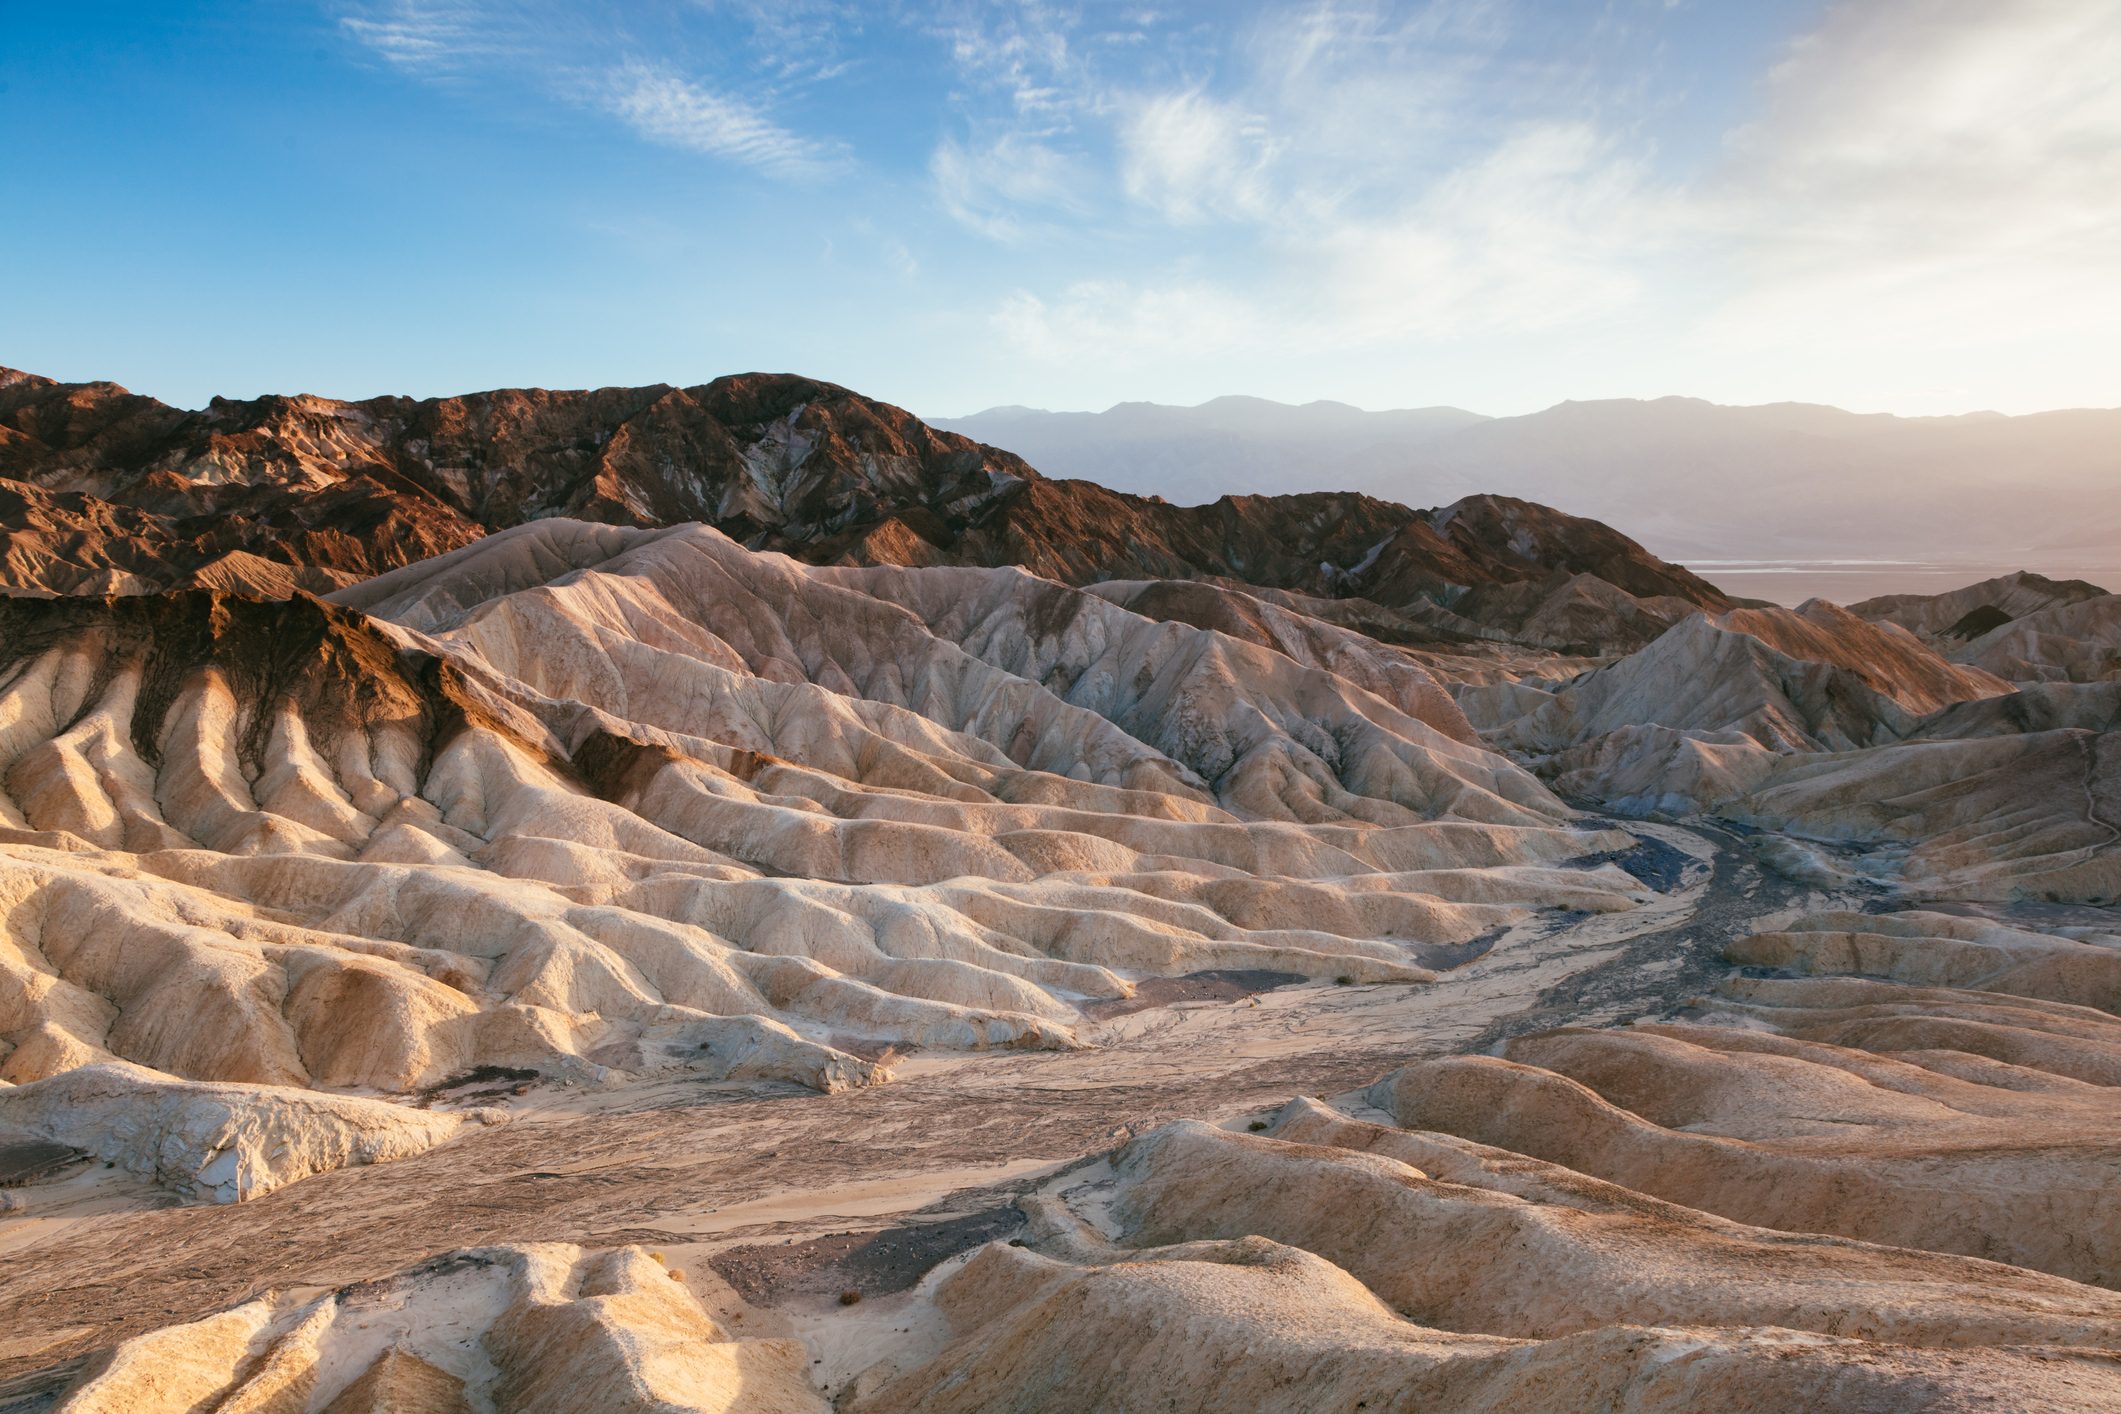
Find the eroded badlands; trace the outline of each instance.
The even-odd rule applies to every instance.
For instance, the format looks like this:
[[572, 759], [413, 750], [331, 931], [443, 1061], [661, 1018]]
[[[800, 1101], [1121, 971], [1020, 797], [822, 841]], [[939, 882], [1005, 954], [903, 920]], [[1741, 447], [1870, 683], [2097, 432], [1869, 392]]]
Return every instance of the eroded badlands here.
[[[1178, 509], [1064, 482], [826, 385], [753, 378], [700, 389], [175, 413], [106, 386], [0, 385], [20, 497], [0, 618], [0, 1410], [1367, 1409], [2113, 1408], [2121, 1395], [2121, 756], [2121, 619], [2101, 589], [2016, 576], [1937, 597], [1786, 609], [1737, 603], [1605, 527], [1490, 497], [1431, 512], [1317, 496]], [[396, 498], [380, 563], [347, 550], [327, 508]], [[224, 544], [199, 515], [298, 516], [303, 535]], [[562, 478], [586, 423], [609, 415], [629, 439]], [[653, 436], [693, 458], [692, 480], [660, 484]], [[486, 446], [483, 481], [443, 458]]]

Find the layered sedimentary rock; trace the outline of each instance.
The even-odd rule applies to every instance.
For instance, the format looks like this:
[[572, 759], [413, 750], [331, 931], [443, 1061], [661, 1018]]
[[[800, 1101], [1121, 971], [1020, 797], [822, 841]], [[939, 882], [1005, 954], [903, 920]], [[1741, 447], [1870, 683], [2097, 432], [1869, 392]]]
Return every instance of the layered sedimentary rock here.
[[1372, 1098], [1402, 1123], [1509, 1149], [1740, 1222], [1988, 1258], [2105, 1287], [2121, 1287], [2121, 1146], [2114, 1142], [2121, 936], [2046, 937], [1940, 914], [1811, 916], [1733, 947], [1732, 960], [1801, 974], [1800, 979], [1729, 977], [1700, 1008], [1700, 1020], [1546, 1032], [1512, 1041], [1497, 1055], [1419, 1062], [1378, 1083]]
[[[1893, 914], [1817, 913], [1795, 918], [1776, 930], [1751, 935], [1728, 950], [1731, 961], [1806, 978], [1847, 977], [1994, 993], [2105, 1014], [2071, 1016], [2112, 1039], [2110, 1016], [2121, 1013], [2121, 949], [2113, 932], [2078, 927], [2066, 933], [2032, 931], [1972, 917], [1912, 910]], [[1890, 999], [1890, 989], [1851, 982], [1838, 985], [1851, 994]], [[1793, 998], [1807, 993], [1805, 984], [1761, 980], [1750, 986], [1779, 988]], [[2053, 1007], [2033, 1007], [2022, 1012], [2060, 1015]], [[1933, 1001], [1927, 994], [1909, 993], [1918, 1003]], [[1958, 998], [1968, 1005], [1993, 999]], [[1814, 989], [1821, 996], [1839, 994], [1832, 989]]]
[[[0, 601], [0, 984], [0, 1073], [28, 1127], [208, 1198], [244, 1198], [323, 1167], [391, 1158], [446, 1136], [457, 1121], [416, 1113], [387, 1141], [364, 1137], [389, 1114], [297, 1102], [303, 1088], [409, 1095], [484, 1066], [590, 1080], [665, 1068], [834, 1089], [885, 1079], [885, 1048], [1075, 1047], [1096, 1039], [1081, 1005], [1129, 996], [1140, 977], [1239, 967], [1323, 980], [1422, 981], [1421, 948], [1462, 943], [1545, 908], [1627, 910], [1643, 887], [1616, 867], [1565, 867], [1631, 840], [1584, 828], [1524, 770], [1479, 745], [1447, 694], [1398, 651], [1280, 611], [1279, 632], [1237, 636], [1142, 614], [1014, 569], [813, 569], [696, 526], [654, 531], [544, 520], [320, 601], [209, 594]], [[133, 1151], [66, 1088], [92, 1073], [141, 1088], [109, 1104], [300, 1112], [338, 1137], [297, 1142], [270, 1165], [204, 1120], [143, 1123]]]
[[477, 1248], [446, 1254], [405, 1272], [310, 1299], [269, 1293], [210, 1317], [140, 1335], [98, 1356], [51, 1408], [68, 1414], [126, 1414], [146, 1410], [210, 1409], [231, 1414], [313, 1409], [330, 1414], [465, 1414], [474, 1409], [504, 1408], [531, 1414], [620, 1414], [624, 1411], [727, 1411], [731, 1414], [822, 1414], [828, 1407], [806, 1380], [804, 1347], [790, 1338], [745, 1338], [711, 1314], [702, 1300], [741, 1307], [708, 1273], [685, 1278], [634, 1247], [593, 1253], [558, 1243], [523, 1247]]
[[[2121, 785], [2121, 743], [2111, 731], [2061, 729], [1970, 740], [1920, 740], [1860, 753], [1789, 757], [1779, 761], [1750, 790], [1717, 804], [1720, 814], [1804, 838], [1767, 841], [1766, 848], [1806, 878], [1861, 877], [1906, 889], [1914, 896], [2000, 900], [2029, 898], [2102, 903], [2121, 897]], [[1806, 841], [1824, 842], [1823, 853]]]
[[1130, 1140], [1100, 1169], [1028, 1202], [1029, 1244], [987, 1247], [937, 1289], [952, 1339], [928, 1358], [885, 1362], [865, 1376], [856, 1410], [1039, 1408], [1056, 1401], [1378, 1408], [1982, 1408], [2006, 1384], [2015, 1407], [2090, 1411], [2121, 1399], [2121, 1227], [2112, 1108], [2121, 1069], [2117, 936], [2047, 937], [1942, 914], [1808, 916], [1734, 947], [1731, 959], [1784, 974], [1731, 973], [1681, 1021], [1533, 1033], [1497, 1055], [1438, 1058], [1387, 1075], [1365, 1097], [1395, 1123], [1363, 1120], [1303, 1098], [1245, 1132], [1181, 1122]]
[[904, 411], [810, 379], [749, 373], [686, 389], [508, 390], [446, 399], [269, 397], [183, 412], [108, 384], [71, 385], [0, 370], [0, 557], [12, 588], [57, 593], [131, 593], [182, 586], [315, 590], [433, 556], [496, 530], [555, 515], [637, 527], [704, 521], [747, 545], [823, 563], [1017, 565], [1068, 584], [1117, 579], [1218, 579], [1334, 597], [1365, 596], [1434, 620], [1457, 601], [1490, 632], [1523, 624], [1532, 641], [1644, 640], [1692, 606], [1726, 607], [1719, 591], [1608, 527], [1510, 498], [1475, 497], [1426, 513], [1359, 494], [1227, 498], [1186, 508], [1077, 481], [1049, 481], [1013, 454], [930, 428]]
[[2107, 591], [2082, 580], [2057, 581], [2031, 572], [2016, 572], [1936, 595], [1903, 594], [1883, 596], [1850, 604], [1850, 612], [1867, 619], [1897, 624], [1928, 640], [1949, 647], [1957, 647], [2002, 625], [2051, 607], [2105, 596]]
[[2104, 595], [2056, 603], [1999, 625], [1971, 640], [1952, 655], [1959, 661], [2017, 682], [2101, 683], [2121, 680], [2121, 596]]
[[942, 1355], [851, 1404], [856, 1411], [1029, 1411], [1059, 1407], [1231, 1407], [1283, 1411], [1341, 1408], [1509, 1411], [1597, 1407], [1676, 1411], [1709, 1408], [1864, 1409], [1910, 1403], [1933, 1409], [1977, 1410], [2003, 1387], [2027, 1410], [2090, 1410], [2121, 1395], [2111, 1358], [2101, 1353], [2005, 1348], [1937, 1354], [1888, 1344], [1775, 1330], [1616, 1327], [1537, 1342], [1446, 1332], [1400, 1318], [1361, 1283], [1322, 1259], [1260, 1238], [1148, 1250], [1121, 1262], [1085, 1266], [1003, 1248], [987, 1248], [941, 1295], [962, 1334]]
[[[1142, 1408], [1977, 1408], [2095, 1409], [2121, 1403], [2121, 928], [2121, 822], [2107, 595], [2020, 575], [1932, 600], [1786, 610], [1738, 604], [1606, 527], [1496, 496], [1425, 512], [1357, 496], [1237, 498], [1186, 508], [1063, 481], [825, 383], [753, 375], [696, 387], [350, 403], [276, 398], [182, 413], [109, 387], [0, 376], [0, 705], [0, 1128], [8, 1252], [37, 1258], [117, 1208], [265, 1200], [233, 1211], [128, 1211], [99, 1250], [117, 1269], [185, 1273], [165, 1307], [62, 1286], [117, 1327], [97, 1334], [0, 1277], [9, 1330], [0, 1393], [72, 1410], [765, 1409]], [[733, 1295], [624, 1244], [692, 1245], [786, 1299], [808, 1342], [751, 1336]], [[307, 1221], [359, 1241], [284, 1259], [280, 1224]], [[940, 1199], [920, 1237], [847, 1225]], [[1619, 829], [1570, 803], [1684, 818]]]
[[2121, 702], [2113, 693], [2108, 597], [2014, 577], [1965, 591], [2048, 603], [1969, 641], [1934, 632], [1925, 643], [1896, 619], [1926, 627], [1958, 605], [1915, 600], [1865, 618], [1817, 600], [1796, 611], [1749, 609], [1687, 617], [1645, 647], [1603, 664], [1544, 676], [1536, 660], [1455, 683], [1456, 700], [1484, 739], [1528, 763], [1562, 794], [1628, 813], [1713, 814], [1786, 837], [1764, 843], [1764, 857], [1804, 879], [1868, 879], [1921, 896], [2101, 902], [2121, 895], [2121, 782], [2111, 767]]
[[1461, 702], [1483, 717], [1493, 737], [1527, 752], [1585, 751], [1609, 734], [1649, 727], [1696, 735], [1711, 745], [1749, 741], [1771, 752], [1842, 750], [1887, 743], [1908, 735], [1922, 717], [1956, 703], [2010, 692], [2010, 684], [1989, 674], [1948, 662], [1900, 628], [1872, 625], [1830, 604], [1813, 600], [1798, 611], [1737, 609], [1715, 619], [1692, 615], [1644, 648], [1528, 704], [1520, 692], [1470, 689]]
[[1926, 718], [1912, 735], [1916, 739], [1949, 740], [2033, 733], [2069, 729], [2108, 733], [2121, 725], [2121, 680], [2092, 683], [2049, 682], [2020, 684], [2009, 694], [1962, 703]]
[[[506, 1111], [484, 1109], [461, 1114], [432, 1112], [364, 1097], [332, 1095], [278, 1085], [189, 1081], [126, 1062], [94, 1061], [30, 1083], [0, 1085], [0, 1133], [25, 1134], [51, 1140], [141, 1176], [183, 1199], [212, 1202], [242, 1202], [317, 1173], [406, 1157], [453, 1138], [469, 1124], [505, 1122]], [[163, 1025], [205, 1033], [194, 1018], [179, 1014], [157, 1018]], [[374, 1023], [356, 1013], [341, 1020], [355, 1027]]]

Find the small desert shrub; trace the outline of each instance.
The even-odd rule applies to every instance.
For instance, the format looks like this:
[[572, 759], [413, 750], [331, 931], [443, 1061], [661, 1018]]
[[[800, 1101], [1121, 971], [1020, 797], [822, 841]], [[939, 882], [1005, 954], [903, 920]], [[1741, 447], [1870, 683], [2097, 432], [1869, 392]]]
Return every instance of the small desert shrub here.
[[838, 1299], [841, 1306], [851, 1306], [859, 1303], [862, 1299], [862, 1293], [857, 1289], [849, 1288], [841, 1292]]

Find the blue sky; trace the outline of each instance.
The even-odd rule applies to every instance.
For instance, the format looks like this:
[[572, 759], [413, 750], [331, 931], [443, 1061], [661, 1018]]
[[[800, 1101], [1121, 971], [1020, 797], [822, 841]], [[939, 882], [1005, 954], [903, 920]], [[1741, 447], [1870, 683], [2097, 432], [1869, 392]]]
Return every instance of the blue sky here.
[[1521, 413], [1567, 398], [1688, 394], [1737, 403], [1797, 398], [1900, 413], [2121, 404], [2121, 6], [2109, 0], [1438, 0], [1434, 3], [842, 3], [838, 0], [652, 0], [620, 5], [484, 0], [122, 5], [9, 6], [0, 57], [0, 255], [13, 275], [0, 308], [0, 361], [69, 379], [105, 377], [183, 405], [268, 391], [437, 394], [497, 386], [689, 382], [751, 368], [801, 370], [937, 416], [1003, 403], [1089, 409], [1132, 398], [1191, 403], [1224, 393]]

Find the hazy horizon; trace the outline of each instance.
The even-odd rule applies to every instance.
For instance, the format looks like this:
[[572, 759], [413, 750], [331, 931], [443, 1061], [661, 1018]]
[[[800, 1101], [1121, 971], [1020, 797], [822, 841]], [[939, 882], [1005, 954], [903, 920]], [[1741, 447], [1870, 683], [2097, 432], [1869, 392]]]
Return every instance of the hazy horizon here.
[[2121, 553], [2097, 562], [2040, 556], [2027, 556], [2027, 562], [1968, 562], [1958, 563], [1884, 562], [1861, 567], [1830, 561], [1747, 562], [1740, 568], [1709, 561], [1691, 561], [1687, 567], [1732, 597], [1761, 600], [1792, 608], [1817, 597], [1845, 606], [1891, 595], [1937, 595], [2022, 571], [2059, 581], [2081, 580], [2108, 591], [2121, 582]]
[[[1330, 407], [1383, 416], [1394, 413], [1455, 411], [1488, 421], [1521, 418], [1579, 403], [1700, 403], [1725, 409], [1824, 408], [1858, 417], [1894, 418], [1902, 421], [1949, 421], [1964, 418], [2035, 418], [2059, 412], [2121, 411], [2121, 394], [2111, 403], [2056, 405], [2011, 412], [1979, 406], [1959, 410], [1906, 414], [1882, 408], [1852, 406], [1801, 398], [1768, 398], [1757, 402], [1726, 402], [1681, 391], [1646, 395], [1570, 396], [1519, 411], [1499, 412], [1419, 399], [1368, 407], [1346, 398], [1319, 396], [1299, 403], [1252, 392], [1223, 392], [1193, 402], [1165, 402], [1153, 398], [1123, 398], [1100, 407], [1052, 407], [1022, 402], [995, 403], [964, 412], [940, 412], [930, 408], [907, 408], [929, 423], [942, 425], [998, 413], [1095, 417], [1128, 408], [1197, 411], [1220, 403], [1268, 404], [1293, 410]], [[130, 391], [190, 411], [205, 410], [216, 398], [306, 395], [353, 403], [379, 397], [404, 396], [419, 399], [483, 394], [507, 387], [585, 390], [603, 387], [665, 385], [696, 386], [726, 376], [765, 372], [817, 376], [799, 368], [725, 368], [698, 379], [650, 378], [642, 385], [619, 384], [609, 380], [565, 384], [541, 379], [518, 384], [450, 387], [431, 392], [408, 393], [401, 390], [347, 391], [330, 387], [270, 387], [242, 394], [210, 392], [194, 401], [178, 401], [152, 389], [92, 370], [66, 376], [47, 368], [0, 362], [0, 367], [68, 383], [115, 382]], [[870, 395], [868, 389], [850, 385], [850, 391]]]
[[1418, 507], [1440, 506], [1480, 492], [1514, 496], [1606, 522], [1668, 559], [1729, 565], [1735, 593], [1784, 602], [1942, 589], [2015, 569], [2097, 580], [2110, 545], [2121, 545], [2121, 409], [2070, 409], [2038, 414], [1905, 419], [1802, 402], [1739, 406], [1675, 397], [1655, 400], [1576, 400], [1523, 416], [1491, 418], [1443, 407], [1376, 412], [1258, 401], [1213, 402], [1191, 408], [1135, 404], [1097, 413], [1051, 413], [1003, 409], [935, 423], [1016, 452], [1047, 475], [1081, 477], [1125, 491], [1197, 505], [1224, 495], [1353, 490]]
[[1361, 405], [1344, 398], [1320, 397], [1297, 403], [1255, 393], [1229, 392], [1188, 403], [1173, 403], [1141, 398], [1122, 399], [1099, 408], [1062, 408], [1023, 403], [999, 403], [964, 412], [948, 413], [910, 408], [925, 420], [938, 424], [962, 421], [991, 414], [1019, 413], [1055, 416], [1098, 416], [1134, 406], [1194, 412], [1222, 402], [1265, 403], [1288, 409], [1332, 407], [1373, 414], [1445, 410], [1463, 412], [1487, 420], [1529, 416], [1572, 404], [1685, 402], [1732, 408], [1768, 408], [1791, 407], [1825, 408], [1862, 417], [1888, 417], [1906, 421], [1932, 421], [1971, 418], [2026, 418], [2064, 412], [2121, 410], [2121, 399], [2107, 404], [2059, 405], [2012, 412], [1976, 406], [1957, 411], [1911, 414], [1797, 398], [1772, 398], [1757, 402], [1730, 403], [1682, 392], [1647, 395], [1618, 395], [1607, 397], [1567, 397], [1524, 411], [1499, 413], [1452, 404], [1414, 400], [1374, 407]]

